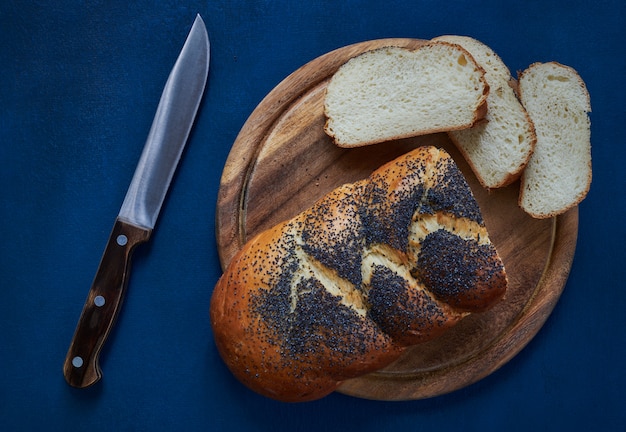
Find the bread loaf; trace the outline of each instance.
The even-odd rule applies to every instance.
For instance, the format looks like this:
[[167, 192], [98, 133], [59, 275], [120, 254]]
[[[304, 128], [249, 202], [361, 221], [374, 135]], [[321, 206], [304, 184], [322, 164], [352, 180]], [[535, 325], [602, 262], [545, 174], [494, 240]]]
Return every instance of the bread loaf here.
[[462, 47], [444, 42], [432, 42], [413, 50], [397, 47], [389, 47], [372, 50], [358, 55], [342, 65], [332, 77], [326, 89], [324, 108], [326, 118], [325, 131], [339, 147], [356, 147], [401, 138], [470, 127], [485, 115], [487, 94], [490, 90], [484, 76], [484, 71]]
[[530, 215], [537, 218], [553, 217], [566, 211], [581, 202], [589, 191], [592, 176], [590, 133], [590, 121], [588, 114], [591, 110], [589, 94], [583, 81], [573, 68], [554, 62], [533, 64], [519, 75], [519, 88], [520, 98], [535, 126], [537, 137], [535, 150], [522, 176], [519, 204]]
[[490, 47], [475, 39], [464, 36], [445, 35], [434, 39], [436, 41], [444, 41], [460, 45], [468, 51], [485, 71], [485, 77], [490, 89], [487, 99], [488, 110], [484, 120], [469, 129], [450, 131], [448, 135], [467, 160], [482, 185], [487, 188], [496, 188], [506, 186], [519, 178], [535, 148], [536, 138], [533, 124], [510, 84], [513, 79], [508, 68], [500, 58]]
[[447, 152], [431, 147], [418, 148], [379, 168], [367, 179], [339, 187], [293, 218], [255, 236], [235, 255], [216, 285], [211, 299], [210, 314], [214, 337], [219, 353], [234, 375], [246, 385], [260, 394], [283, 401], [305, 401], [320, 398], [335, 390], [344, 380], [380, 369], [397, 359], [406, 347], [438, 337], [468, 314], [486, 310], [503, 296], [507, 283], [504, 267], [489, 237], [479, 208], [461, 172]]

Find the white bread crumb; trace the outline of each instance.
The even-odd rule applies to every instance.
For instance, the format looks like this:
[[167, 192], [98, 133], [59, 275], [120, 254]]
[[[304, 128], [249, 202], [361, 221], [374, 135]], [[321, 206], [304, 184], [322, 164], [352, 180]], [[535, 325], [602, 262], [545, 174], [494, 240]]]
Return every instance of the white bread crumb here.
[[519, 204], [528, 213], [534, 217], [545, 218], [561, 214], [579, 203], [589, 191], [592, 176], [591, 165], [590, 122], [588, 114], [591, 110], [589, 94], [582, 79], [573, 68], [554, 62], [533, 64], [519, 75], [519, 90], [521, 100], [534, 123], [537, 135], [537, 143], [533, 154], [522, 176]]
[[467, 51], [457, 45], [441, 42], [432, 42], [413, 50], [397, 47], [386, 47], [366, 52], [351, 59], [339, 68], [330, 81], [326, 91], [324, 111], [327, 117], [325, 131], [341, 147], [357, 147], [407, 137], [471, 127], [478, 120], [484, 116], [486, 99], [489, 89], [484, 77], [484, 72]]

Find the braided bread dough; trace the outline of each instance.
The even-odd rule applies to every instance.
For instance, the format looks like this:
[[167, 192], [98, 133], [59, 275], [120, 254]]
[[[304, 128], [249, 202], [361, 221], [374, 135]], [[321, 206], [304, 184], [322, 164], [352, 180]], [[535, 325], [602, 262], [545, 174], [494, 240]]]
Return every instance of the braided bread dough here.
[[450, 156], [445, 151], [431, 147], [420, 147], [379, 168], [367, 179], [336, 188], [307, 210], [251, 239], [233, 259], [215, 287], [211, 302], [210, 312], [215, 341], [221, 356], [234, 375], [250, 388], [268, 397], [285, 401], [302, 401], [320, 398], [335, 390], [344, 380], [377, 370], [396, 360], [407, 346], [430, 340], [440, 335], [468, 314], [486, 310], [504, 295], [507, 283], [504, 267], [490, 240], [479, 208], [463, 176]]

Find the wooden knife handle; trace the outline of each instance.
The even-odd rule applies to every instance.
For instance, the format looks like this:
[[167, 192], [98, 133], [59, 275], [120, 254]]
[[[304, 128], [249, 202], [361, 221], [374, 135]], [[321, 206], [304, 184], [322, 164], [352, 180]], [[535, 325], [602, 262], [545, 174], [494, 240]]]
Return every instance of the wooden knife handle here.
[[100, 379], [102, 375], [98, 361], [100, 352], [120, 310], [128, 280], [132, 253], [136, 245], [148, 241], [152, 230], [135, 226], [117, 219], [115, 223], [84, 306], [65, 360], [63, 371], [66, 380], [71, 386], [82, 388], [92, 385]]

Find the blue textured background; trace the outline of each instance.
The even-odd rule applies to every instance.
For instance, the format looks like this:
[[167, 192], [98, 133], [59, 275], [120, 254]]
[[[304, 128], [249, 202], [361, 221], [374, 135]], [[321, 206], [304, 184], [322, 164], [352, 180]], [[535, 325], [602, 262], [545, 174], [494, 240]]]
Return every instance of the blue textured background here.
[[[625, 397], [626, 318], [625, 267], [623, 260], [626, 173], [624, 169], [626, 122], [624, 79], [626, 72], [626, 3], [615, 0], [502, 2], [498, 1], [240, 1], [59, 0], [55, 1], [2, 1], [0, 7], [0, 348], [0, 429], [5, 430], [408, 430], [626, 430]], [[289, 73], [318, 56], [347, 44], [384, 37], [430, 38], [443, 34], [470, 34], [491, 46], [514, 72], [536, 61], [556, 60], [576, 68], [586, 82], [592, 98], [593, 185], [580, 210], [580, 234], [573, 268], [562, 298], [541, 332], [519, 355], [490, 377], [455, 393], [419, 402], [373, 402], [335, 394], [316, 402], [292, 405], [261, 398], [244, 388], [226, 371], [214, 348], [207, 314], [211, 290], [220, 273], [213, 229], [217, 189], [222, 168], [237, 133], [258, 102]], [[213, 48], [208, 89], [194, 130], [151, 242], [137, 250], [129, 292], [113, 337], [103, 353], [104, 380], [89, 390], [75, 390], [66, 385], [61, 372], [63, 359], [109, 233], [140, 154], [162, 87], [197, 12], [205, 18]]]

